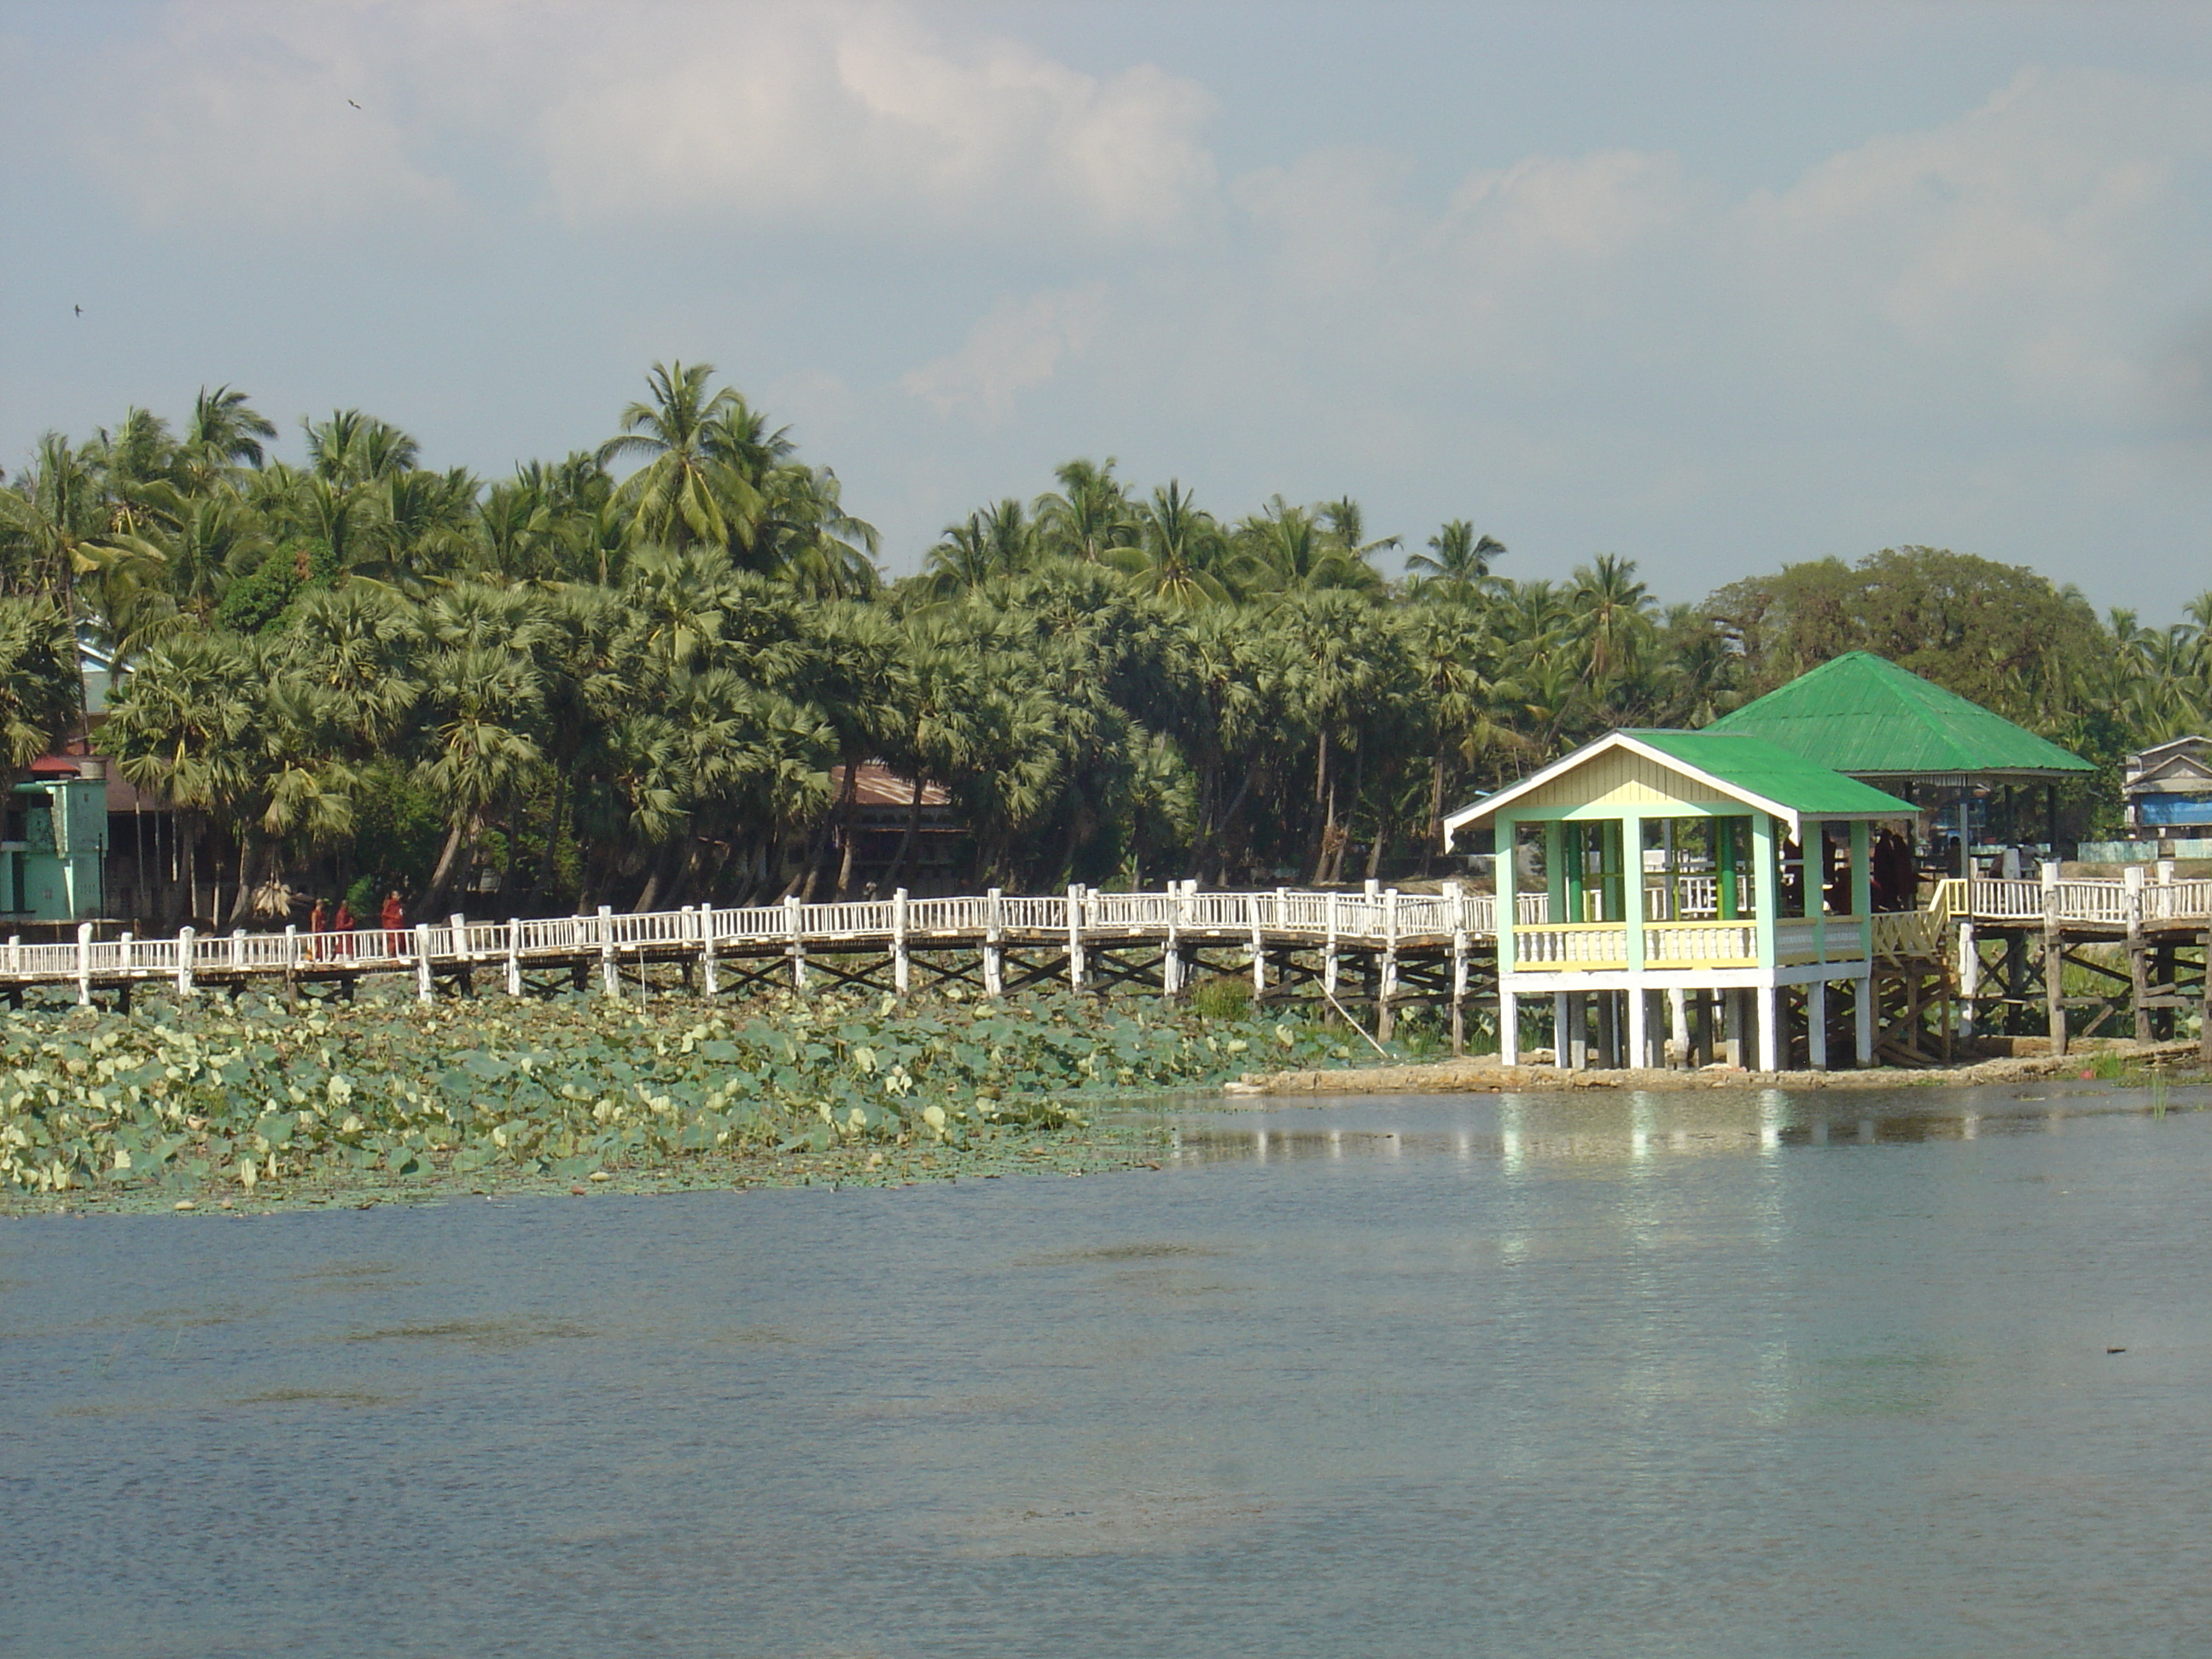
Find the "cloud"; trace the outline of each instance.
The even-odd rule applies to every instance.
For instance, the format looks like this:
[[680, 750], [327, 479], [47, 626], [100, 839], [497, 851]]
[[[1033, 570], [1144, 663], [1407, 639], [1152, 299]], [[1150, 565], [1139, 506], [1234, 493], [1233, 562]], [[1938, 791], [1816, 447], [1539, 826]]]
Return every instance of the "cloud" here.
[[1084, 74], [1006, 40], [945, 45], [900, 7], [575, 3], [575, 0], [345, 0], [317, 7], [177, 0], [150, 37], [99, 69], [109, 96], [83, 128], [100, 176], [156, 223], [206, 216], [253, 223], [366, 222], [449, 210], [470, 193], [462, 181], [485, 171], [520, 179], [572, 227], [705, 219], [833, 229], [847, 235], [1150, 240], [1176, 233], [1205, 212], [1214, 191], [1213, 164], [1200, 137], [1212, 105], [1199, 86], [1142, 64], [1106, 76]]
[[1012, 410], [1018, 394], [1050, 380], [1065, 359], [1080, 356], [1097, 333], [1106, 307], [1105, 289], [1096, 284], [1079, 289], [1041, 294], [1024, 301], [1004, 300], [975, 325], [959, 350], [908, 373], [899, 384], [942, 417], [964, 411], [986, 427], [998, 424]]

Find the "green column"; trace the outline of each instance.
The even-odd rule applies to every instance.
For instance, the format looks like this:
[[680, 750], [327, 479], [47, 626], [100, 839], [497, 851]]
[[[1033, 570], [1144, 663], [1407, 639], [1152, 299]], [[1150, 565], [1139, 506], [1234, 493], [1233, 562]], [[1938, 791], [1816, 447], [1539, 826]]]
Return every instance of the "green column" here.
[[1738, 817], [1723, 817], [1711, 820], [1717, 876], [1717, 910], [1719, 920], [1732, 921], [1740, 919], [1738, 869], [1742, 850], [1741, 844], [1741, 828], [1745, 821]]
[[1565, 825], [1557, 819], [1543, 823], [1546, 853], [1546, 869], [1550, 921], [1555, 923], [1565, 921], [1568, 900], [1567, 837]]
[[1870, 872], [1870, 825], [1863, 820], [1854, 821], [1850, 827], [1850, 908], [1853, 915], [1860, 919], [1858, 926], [1863, 957], [1872, 960], [1872, 939]]
[[1779, 840], [1772, 817], [1761, 811], [1750, 817], [1752, 863], [1754, 874], [1754, 911], [1759, 957], [1762, 966], [1772, 968], [1777, 957], [1776, 924], [1780, 888]]
[[[1500, 815], [1493, 823], [1493, 848], [1494, 921], [1498, 969], [1501, 975], [1511, 971], [1514, 964], [1514, 927], [1516, 913], [1517, 875], [1516, 866], [1516, 821], [1509, 815]], [[1547, 860], [1547, 875], [1557, 861]]]
[[1588, 854], [1585, 825], [1568, 821], [1560, 826], [1564, 845], [1565, 912], [1553, 916], [1553, 921], [1579, 923], [1586, 920], [1585, 896]]
[[1603, 872], [1605, 921], [1620, 923], [1629, 919], [1628, 887], [1626, 874], [1629, 859], [1626, 833], [1626, 820], [1610, 819], [1601, 822], [1601, 868]]
[[1825, 960], [1826, 833], [1825, 821], [1808, 819], [1801, 821], [1800, 836], [1805, 915], [1813, 923], [1814, 948], [1816, 960]]

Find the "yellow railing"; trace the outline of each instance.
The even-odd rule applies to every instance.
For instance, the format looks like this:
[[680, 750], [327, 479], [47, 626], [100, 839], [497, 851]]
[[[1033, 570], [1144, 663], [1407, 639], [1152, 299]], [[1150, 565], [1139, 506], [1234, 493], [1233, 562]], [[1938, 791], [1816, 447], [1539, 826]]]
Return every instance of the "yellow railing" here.
[[1627, 928], [1625, 923], [1564, 923], [1515, 927], [1513, 936], [1514, 968], [1518, 970], [1600, 970], [1625, 969], [1627, 965]]
[[1650, 967], [1688, 966], [1757, 967], [1757, 924], [1741, 921], [1704, 921], [1648, 924], [1644, 930], [1645, 962]]

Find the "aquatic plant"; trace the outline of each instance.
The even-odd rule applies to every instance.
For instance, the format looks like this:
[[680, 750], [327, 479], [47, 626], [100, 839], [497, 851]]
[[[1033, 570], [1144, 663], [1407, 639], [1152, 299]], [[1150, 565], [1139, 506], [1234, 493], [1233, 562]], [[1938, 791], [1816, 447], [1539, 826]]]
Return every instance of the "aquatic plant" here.
[[1340, 1053], [1335, 1038], [1288, 1019], [1210, 1020], [1152, 1004], [1108, 1005], [1071, 997], [922, 1003], [830, 994], [711, 1009], [675, 999], [641, 1006], [575, 995], [544, 1001], [319, 1006], [300, 1011], [252, 999], [228, 1006], [210, 999], [124, 1018], [88, 1010], [24, 1018], [0, 1030], [0, 1188], [40, 1193], [223, 1182], [250, 1194], [263, 1182], [534, 1174], [573, 1178], [605, 1169], [750, 1153], [823, 1152], [866, 1143], [960, 1149], [981, 1135], [1066, 1127], [1089, 1099], [1200, 1085], [1255, 1066], [1311, 1063]]

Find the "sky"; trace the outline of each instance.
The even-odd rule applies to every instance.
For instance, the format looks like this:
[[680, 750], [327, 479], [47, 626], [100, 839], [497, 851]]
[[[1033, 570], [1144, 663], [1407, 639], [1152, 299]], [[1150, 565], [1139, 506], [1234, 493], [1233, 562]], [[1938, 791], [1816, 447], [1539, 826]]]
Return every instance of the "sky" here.
[[1623, 555], [1670, 601], [1796, 561], [1923, 543], [2025, 565], [2162, 623], [2212, 579], [2212, 5], [1909, 4], [1009, 3], [767, 5], [499, 0], [0, 3], [0, 469], [19, 469], [45, 429], [84, 435], [137, 404], [176, 416], [204, 384], [243, 386], [298, 450], [301, 418], [362, 407], [415, 433], [428, 463], [495, 476], [605, 439], [656, 360], [708, 361], [838, 475], [895, 574], [914, 568], [944, 525], [1002, 495], [1034, 496], [1069, 457], [1112, 458], [1144, 489], [1177, 477], [1218, 514], [1350, 495], [1410, 550], [1461, 517], [1507, 544], [1504, 574], [1559, 579], [1597, 552]]

